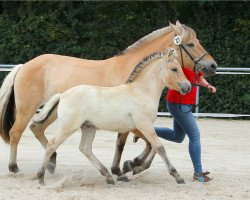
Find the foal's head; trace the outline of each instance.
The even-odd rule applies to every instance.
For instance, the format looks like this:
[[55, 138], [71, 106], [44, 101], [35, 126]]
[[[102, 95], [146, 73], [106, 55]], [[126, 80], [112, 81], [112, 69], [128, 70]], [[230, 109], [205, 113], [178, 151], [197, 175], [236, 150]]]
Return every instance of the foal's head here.
[[162, 69], [163, 82], [165, 83], [165, 86], [171, 89], [178, 91], [182, 94], [184, 94], [188, 93], [191, 89], [191, 85], [184, 74], [182, 68], [180, 64], [176, 59], [177, 55], [176, 50], [172, 49], [173, 48], [168, 48], [168, 49], [162, 52], [164, 56], [164, 61], [166, 61], [161, 64], [163, 64]]
[[210, 76], [215, 74], [217, 68], [217, 64], [210, 54], [208, 54], [201, 45], [198, 40], [195, 31], [189, 27], [182, 25], [178, 20], [175, 25], [171, 23], [170, 22], [170, 26], [172, 29], [174, 34], [173, 37], [175, 37], [173, 46], [177, 45], [180, 48], [177, 48], [179, 56], [179, 60], [183, 66], [188, 66], [194, 69], [195, 70], [202, 70], [204, 76]]

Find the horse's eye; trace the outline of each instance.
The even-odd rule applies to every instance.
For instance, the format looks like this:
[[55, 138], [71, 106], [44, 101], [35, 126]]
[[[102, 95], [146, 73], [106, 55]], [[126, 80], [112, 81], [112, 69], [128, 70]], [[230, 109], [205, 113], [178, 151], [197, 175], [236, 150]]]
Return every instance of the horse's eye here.
[[194, 43], [190, 43], [186, 45], [189, 47], [194, 47]]
[[177, 72], [177, 68], [173, 68], [171, 69], [173, 72]]

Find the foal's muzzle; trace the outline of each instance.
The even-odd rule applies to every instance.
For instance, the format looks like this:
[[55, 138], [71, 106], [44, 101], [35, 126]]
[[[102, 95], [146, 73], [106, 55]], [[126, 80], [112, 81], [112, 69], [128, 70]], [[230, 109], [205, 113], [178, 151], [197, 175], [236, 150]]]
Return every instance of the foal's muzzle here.
[[179, 82], [178, 84], [180, 87], [180, 93], [183, 95], [188, 93], [189, 91], [190, 93], [191, 87], [191, 83], [187, 81], [183, 82]]

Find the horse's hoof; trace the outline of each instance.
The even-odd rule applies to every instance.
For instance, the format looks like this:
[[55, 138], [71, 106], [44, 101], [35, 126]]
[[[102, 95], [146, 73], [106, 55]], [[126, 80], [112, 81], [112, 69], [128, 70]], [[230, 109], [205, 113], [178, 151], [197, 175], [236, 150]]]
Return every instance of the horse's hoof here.
[[15, 174], [19, 172], [20, 171], [16, 163], [12, 163], [14, 164], [9, 164], [9, 170], [10, 172], [14, 172]]
[[115, 183], [113, 179], [107, 179], [106, 182], [108, 184], [115, 185]]
[[133, 175], [135, 175], [141, 173], [143, 171], [140, 166], [136, 166], [138, 167], [134, 167], [133, 171]]
[[55, 170], [55, 168], [54, 164], [50, 163], [49, 164], [47, 168], [48, 172], [52, 174], [54, 174]]
[[115, 167], [111, 167], [111, 170], [112, 174], [119, 176], [119, 174], [123, 174], [122, 173], [120, 169], [120, 167], [114, 166]]
[[133, 161], [129, 160], [127, 161], [125, 161], [123, 167], [123, 174], [127, 174], [125, 173], [130, 172], [133, 170], [134, 164], [133, 166]]
[[129, 180], [126, 175], [122, 175], [117, 177], [117, 181], [128, 182], [129, 182]]
[[41, 186], [45, 186], [45, 184], [44, 179], [40, 179], [39, 177], [39, 183]]
[[180, 179], [175, 181], [179, 184], [185, 184], [185, 183], [184, 179]]

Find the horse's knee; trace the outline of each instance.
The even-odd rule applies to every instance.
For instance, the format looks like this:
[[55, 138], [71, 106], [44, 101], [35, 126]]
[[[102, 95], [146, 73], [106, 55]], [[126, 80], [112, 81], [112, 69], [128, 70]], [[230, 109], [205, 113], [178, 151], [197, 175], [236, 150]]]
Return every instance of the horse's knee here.
[[37, 132], [37, 128], [38, 124], [34, 123], [33, 122], [30, 126], [31, 131], [35, 134]]
[[91, 155], [91, 153], [89, 149], [81, 146], [79, 146], [79, 149], [88, 159]]
[[18, 144], [20, 140], [22, 133], [21, 131], [15, 131], [11, 130], [10, 133], [10, 144]]
[[165, 156], [166, 155], [166, 151], [163, 145], [160, 145], [156, 147], [156, 152], [161, 156]]
[[30, 126], [31, 131], [32, 131], [36, 138], [38, 138], [42, 136], [44, 133], [42, 128], [41, 130], [41, 125], [40, 124], [32, 123]]

